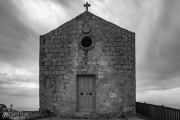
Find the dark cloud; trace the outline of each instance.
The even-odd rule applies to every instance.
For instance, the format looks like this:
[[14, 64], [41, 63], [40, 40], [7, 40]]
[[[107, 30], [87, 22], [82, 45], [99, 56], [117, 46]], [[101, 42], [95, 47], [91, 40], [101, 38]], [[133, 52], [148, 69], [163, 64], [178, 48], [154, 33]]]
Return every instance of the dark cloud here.
[[12, 81], [7, 80], [9, 79], [2, 80], [4, 79], [0, 78], [0, 89], [4, 89], [1, 87], [5, 84], [14, 84], [16, 82]]
[[5, 73], [0, 73], [0, 77], [3, 76], [7, 76], [9, 74]]
[[170, 0], [164, 0], [162, 5], [160, 5], [161, 7], [159, 15], [156, 23], [152, 29], [151, 37], [146, 39], [150, 40], [149, 41], [149, 43], [147, 47], [147, 51], [144, 57], [144, 61], [140, 66], [141, 69], [147, 71], [142, 73], [141, 77], [145, 80], [147, 80], [146, 84], [143, 85], [147, 86], [147, 85], [156, 87], [156, 89], [168, 89], [180, 86], [180, 82], [177, 81], [178, 77], [180, 77], [180, 55], [179, 57], [180, 49], [180, 33], [179, 35], [180, 27], [180, 15], [178, 15], [180, 10], [180, 1], [178, 0], [174, 0], [168, 1]]
[[86, 3], [82, 0], [55, 0], [53, 1], [59, 4], [60, 4], [61, 8], [62, 6], [64, 10], [65, 8], [65, 12], [66, 10], [69, 15], [67, 15], [72, 17], [73, 16], [74, 17], [83, 12], [84, 11], [83, 8], [84, 10], [83, 4], [84, 4]]
[[23, 20], [25, 16], [23, 16], [19, 10], [11, 3], [11, 1], [6, 0], [4, 1], [0, 1], [0, 46], [0, 52], [1, 58], [0, 56], [0, 61], [10, 64], [13, 66], [18, 67], [27, 67], [26, 63], [27, 64], [35, 60], [39, 60], [37, 58], [38, 53], [34, 51], [38, 51], [38, 44], [37, 40], [38, 36], [30, 29], [29, 29], [27, 25], [21, 22], [21, 20]]
[[75, 5], [81, 1], [81, 0], [80, 1], [68, 0], [55, 0], [55, 2], [61, 3], [59, 4], [65, 7], [70, 9], [70, 7], [71, 9], [73, 5]]

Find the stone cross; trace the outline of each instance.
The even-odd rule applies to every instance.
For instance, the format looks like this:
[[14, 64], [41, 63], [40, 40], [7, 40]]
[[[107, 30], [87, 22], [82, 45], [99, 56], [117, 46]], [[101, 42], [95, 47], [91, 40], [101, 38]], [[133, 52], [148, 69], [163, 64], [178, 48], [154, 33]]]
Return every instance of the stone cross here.
[[90, 7], [90, 3], [89, 5], [87, 1], [85, 5], [84, 3], [84, 7], [86, 7], [86, 11], [88, 11], [88, 7]]

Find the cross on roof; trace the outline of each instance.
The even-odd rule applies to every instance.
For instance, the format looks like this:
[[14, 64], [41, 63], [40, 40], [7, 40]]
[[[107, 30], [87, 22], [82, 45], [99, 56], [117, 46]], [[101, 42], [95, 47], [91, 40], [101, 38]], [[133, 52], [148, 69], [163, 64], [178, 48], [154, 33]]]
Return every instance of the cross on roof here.
[[85, 5], [84, 3], [84, 7], [86, 7], [86, 11], [88, 11], [88, 7], [90, 7], [90, 3], [89, 5], [87, 1]]

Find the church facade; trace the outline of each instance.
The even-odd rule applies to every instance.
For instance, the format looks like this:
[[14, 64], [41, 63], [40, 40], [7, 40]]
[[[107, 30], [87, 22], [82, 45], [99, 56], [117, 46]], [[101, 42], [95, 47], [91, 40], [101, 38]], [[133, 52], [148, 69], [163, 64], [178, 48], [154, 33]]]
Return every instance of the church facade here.
[[64, 115], [85, 112], [89, 113], [106, 114], [111, 113], [116, 116], [129, 115], [135, 116], [135, 107], [136, 99], [135, 95], [136, 91], [135, 60], [135, 33], [127, 30], [107, 21], [95, 15], [88, 11], [81, 14], [57, 28], [44, 35], [40, 35], [39, 64], [39, 97], [40, 111], [50, 110], [59, 115]]

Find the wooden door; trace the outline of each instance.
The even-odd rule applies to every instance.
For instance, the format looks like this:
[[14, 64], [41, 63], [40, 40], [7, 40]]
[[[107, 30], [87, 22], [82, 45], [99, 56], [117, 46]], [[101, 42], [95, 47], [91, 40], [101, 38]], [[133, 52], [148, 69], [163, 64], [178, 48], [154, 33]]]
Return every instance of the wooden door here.
[[95, 110], [95, 76], [91, 75], [78, 75], [77, 78], [77, 100], [78, 112], [94, 112]]

